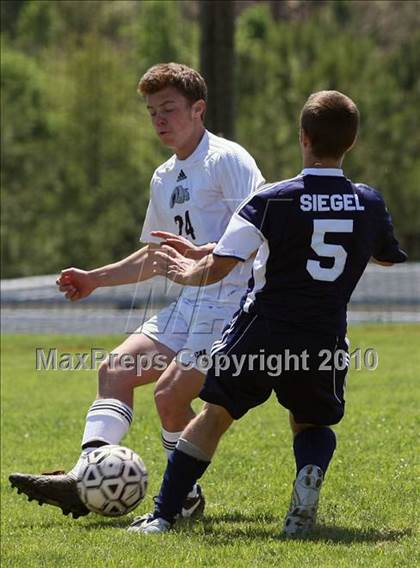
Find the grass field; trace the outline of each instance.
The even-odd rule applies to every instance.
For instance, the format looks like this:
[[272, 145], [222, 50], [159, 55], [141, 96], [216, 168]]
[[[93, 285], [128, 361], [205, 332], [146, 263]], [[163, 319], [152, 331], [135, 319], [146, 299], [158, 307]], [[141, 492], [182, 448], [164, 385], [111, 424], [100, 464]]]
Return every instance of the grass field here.
[[337, 428], [338, 447], [322, 492], [318, 529], [311, 538], [289, 541], [280, 535], [282, 520], [288, 505], [294, 469], [286, 412], [277, 406], [274, 399], [249, 414], [229, 431], [203, 481], [208, 504], [205, 517], [193, 525], [185, 525], [166, 535], [147, 538], [127, 533], [124, 529], [133, 517], [151, 509], [153, 495], [157, 492], [165, 460], [159, 439], [159, 426], [152, 399], [152, 386], [137, 391], [134, 425], [124, 443], [142, 455], [149, 471], [149, 494], [138, 509], [127, 517], [111, 520], [93, 514], [75, 521], [64, 516], [56, 508], [29, 503], [8, 486], [7, 476], [13, 471], [37, 472], [72, 466], [77, 457], [86, 411], [96, 392], [96, 373], [86, 371], [70, 372], [35, 372], [35, 347], [56, 347], [61, 351], [87, 351], [93, 346], [109, 349], [120, 339], [59, 336], [7, 336], [3, 337], [2, 376], [2, 566], [108, 567], [201, 566], [228, 567], [268, 566], [294, 567], [419, 566], [416, 544], [418, 497], [418, 469], [416, 482], [417, 425], [420, 326], [373, 325], [353, 327], [350, 331], [352, 349], [374, 347], [380, 356], [377, 371], [353, 370], [348, 381], [346, 417]]

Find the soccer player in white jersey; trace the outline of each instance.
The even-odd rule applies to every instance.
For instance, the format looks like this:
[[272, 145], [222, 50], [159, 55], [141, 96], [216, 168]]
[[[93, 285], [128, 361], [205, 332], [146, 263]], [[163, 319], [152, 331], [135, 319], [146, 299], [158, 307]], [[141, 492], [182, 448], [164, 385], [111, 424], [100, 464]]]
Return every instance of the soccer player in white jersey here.
[[[156, 65], [147, 71], [139, 82], [139, 91], [145, 98], [154, 128], [162, 143], [174, 150], [174, 155], [157, 169], [152, 177], [150, 201], [140, 240], [147, 245], [118, 262], [89, 271], [71, 268], [62, 271], [57, 283], [67, 298], [74, 301], [87, 297], [98, 287], [121, 285], [145, 280], [153, 276], [154, 257], [162, 237], [175, 233], [169, 240], [177, 250], [198, 260], [212, 250], [224, 231], [238, 204], [265, 181], [252, 156], [239, 145], [209, 133], [204, 126], [207, 92], [205, 81], [198, 72], [184, 65], [170, 63]], [[197, 397], [204, 380], [204, 372], [197, 363], [198, 356], [209, 352], [213, 342], [220, 337], [224, 325], [238, 308], [250, 274], [250, 265], [232, 272], [220, 283], [203, 288], [202, 293], [197, 294], [197, 288], [185, 288], [178, 301], [159, 312], [112, 351], [112, 358], [101, 364], [98, 375], [98, 395], [88, 411], [82, 442], [82, 453], [75, 467], [67, 474], [60, 472], [42, 475], [14, 474], [10, 476], [11, 483], [31, 499], [60, 507], [64, 514], [71, 513], [76, 518], [89, 512], [80, 500], [76, 486], [76, 478], [89, 452], [102, 445], [119, 444], [129, 428], [133, 417], [133, 392], [136, 387], [156, 381], [155, 400], [162, 425], [162, 443], [169, 457], [183, 429], [194, 416], [190, 402]], [[194, 486], [185, 501], [182, 514], [188, 517], [203, 511], [204, 499], [199, 486]], [[159, 354], [161, 362], [146, 370], [124, 365], [120, 359], [125, 354], [137, 359], [140, 354], [150, 359]], [[181, 366], [174, 358], [180, 349], [187, 357]], [[162, 357], [167, 363], [162, 371]]]

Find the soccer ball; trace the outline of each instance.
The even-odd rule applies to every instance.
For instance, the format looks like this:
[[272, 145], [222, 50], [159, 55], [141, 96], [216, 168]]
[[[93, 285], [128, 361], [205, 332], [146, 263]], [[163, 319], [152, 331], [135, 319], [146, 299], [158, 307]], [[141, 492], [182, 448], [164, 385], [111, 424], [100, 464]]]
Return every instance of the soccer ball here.
[[89, 510], [104, 516], [121, 516], [130, 512], [139, 504], [146, 494], [148, 477], [146, 468], [141, 458], [131, 449], [116, 445], [106, 445], [89, 453], [86, 462], [78, 475], [77, 486], [81, 500]]

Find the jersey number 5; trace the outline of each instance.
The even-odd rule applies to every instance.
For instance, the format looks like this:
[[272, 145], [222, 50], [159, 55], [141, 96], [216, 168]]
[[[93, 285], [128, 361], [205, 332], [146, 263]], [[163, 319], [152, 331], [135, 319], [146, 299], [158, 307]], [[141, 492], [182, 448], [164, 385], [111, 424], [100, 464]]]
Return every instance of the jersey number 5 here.
[[353, 220], [333, 219], [315, 219], [311, 243], [311, 247], [319, 257], [333, 258], [334, 262], [331, 268], [323, 268], [318, 260], [307, 260], [306, 268], [313, 279], [317, 280], [333, 282], [343, 273], [347, 257], [347, 253], [342, 245], [325, 243], [325, 233], [351, 233], [353, 230]]
[[195, 234], [193, 226], [192, 226], [188, 210], [186, 210], [185, 215], [185, 223], [183, 217], [180, 215], [176, 215], [174, 218], [175, 223], [178, 225], [178, 233], [181, 237], [183, 234], [183, 230], [185, 224], [185, 232], [186, 235], [190, 235], [193, 240], [195, 240]]

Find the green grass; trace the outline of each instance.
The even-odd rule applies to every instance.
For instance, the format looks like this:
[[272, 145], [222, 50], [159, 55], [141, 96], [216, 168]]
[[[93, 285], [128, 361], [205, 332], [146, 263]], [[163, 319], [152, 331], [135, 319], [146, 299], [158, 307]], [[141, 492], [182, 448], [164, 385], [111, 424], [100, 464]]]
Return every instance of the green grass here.
[[151, 510], [153, 496], [158, 490], [165, 460], [159, 439], [159, 423], [154, 409], [151, 385], [137, 391], [134, 425], [124, 443], [143, 456], [149, 471], [149, 494], [138, 509], [129, 516], [114, 520], [92, 514], [77, 521], [64, 517], [58, 509], [29, 502], [8, 487], [7, 476], [12, 471], [39, 472], [45, 470], [71, 467], [77, 457], [86, 411], [96, 392], [95, 372], [35, 372], [35, 346], [56, 347], [61, 351], [84, 351], [93, 346], [110, 349], [120, 338], [5, 336], [3, 340], [2, 375], [2, 566], [30, 567], [145, 566], [219, 567], [277, 566], [288, 567], [416, 566], [416, 514], [417, 502], [415, 462], [418, 426], [416, 419], [420, 326], [373, 325], [354, 327], [349, 331], [353, 347], [374, 347], [380, 356], [377, 371], [351, 371], [348, 383], [346, 416], [337, 429], [338, 447], [322, 492], [318, 529], [311, 538], [289, 541], [280, 535], [282, 519], [287, 508], [294, 469], [286, 412], [278, 406], [273, 398], [265, 405], [251, 412], [227, 433], [203, 481], [208, 504], [205, 517], [193, 525], [185, 525], [166, 535], [146, 538], [123, 530], [135, 515]]

